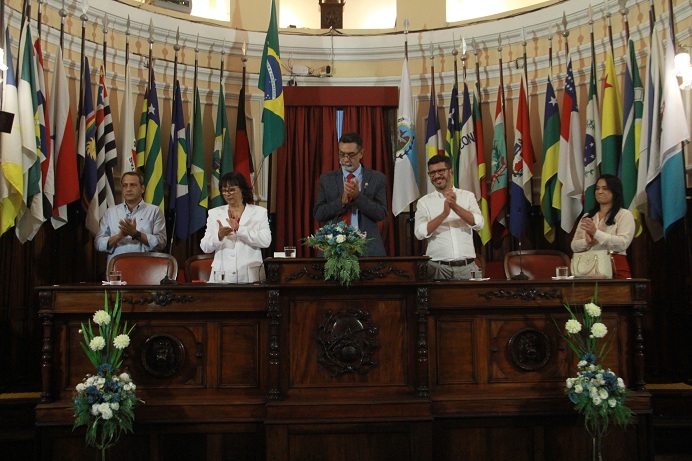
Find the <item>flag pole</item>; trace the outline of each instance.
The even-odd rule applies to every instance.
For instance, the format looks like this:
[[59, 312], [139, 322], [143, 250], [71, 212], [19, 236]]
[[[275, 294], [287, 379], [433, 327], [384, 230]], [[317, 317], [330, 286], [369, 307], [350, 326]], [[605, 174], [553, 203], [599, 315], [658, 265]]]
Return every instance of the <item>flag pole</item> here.
[[[590, 36], [590, 45], [592, 61], [591, 64], [591, 70], [595, 76], [596, 66], [595, 38], [593, 25], [594, 23], [593, 16], [593, 12], [590, 4], [589, 3], [588, 12], [589, 16]], [[597, 84], [594, 89], [596, 97], [598, 95]]]
[[608, 35], [611, 53], [614, 58], [614, 50], [611, 19], [611, 14], [609, 10], [608, 1], [609, 0], [605, 0], [604, 4], [606, 21], [607, 23]]
[[[500, 80], [501, 100], [503, 112], [503, 126], [506, 126], [505, 104], [504, 79], [503, 74], [502, 51], [501, 33], [498, 37], [498, 45], [497, 49], [499, 58], [499, 72]], [[506, 129], [505, 131], [505, 139], [506, 137]]]
[[67, 12], [65, 8], [65, 0], [62, 0], [62, 6], [60, 10], [59, 9], [59, 14], [61, 18], [60, 31], [60, 36], [59, 41], [61, 49], [64, 47], [64, 33], [65, 19], [67, 16]]
[[[431, 72], [431, 104], [435, 104], [436, 100], [435, 86], [434, 69], [434, 54], [432, 40], [430, 43], [430, 50]], [[435, 124], [433, 126], [439, 126], [437, 113], [436, 109], [433, 114]], [[438, 145], [439, 140], [437, 140], [437, 132], [436, 134], [436, 150]]]
[[[553, 57], [553, 36], [552, 27], [553, 27], [552, 23], [549, 24], [548, 39], [549, 42], [548, 53], [549, 78], [552, 80]], [[593, 37], [593, 30], [592, 32], [592, 39]]]
[[673, 2], [672, 0], [668, 0], [669, 13], [670, 35], [671, 45], [673, 46], [673, 50], [675, 53], [676, 45], [675, 32], [674, 11], [673, 6]]
[[[20, 37], [26, 22], [28, 19], [30, 22], [31, 0], [24, 0], [22, 7], [22, 16], [20, 32]], [[19, 67], [19, 62], [22, 57], [18, 56], [18, 61], [16, 69], [20, 68]]]
[[480, 102], [480, 67], [478, 57], [478, 49], [474, 38], [472, 38], [472, 43], [475, 62], [476, 85], [479, 99], [479, 104]]
[[522, 32], [522, 36], [523, 58], [523, 62], [524, 80], [526, 88], [526, 96], [528, 101], [528, 89], [529, 85], [528, 80], [528, 74], [527, 55], [526, 50], [527, 44], [524, 27], [522, 26], [521, 30]]
[[[149, 31], [148, 44], [149, 42], [148, 65], [149, 74], [148, 77], [147, 88], [150, 88], [151, 86], [153, 71], [153, 46], [154, 40], [153, 36], [154, 32], [153, 19], [150, 19]], [[145, 155], [146, 157], [146, 152]]]
[[81, 45], [80, 52], [81, 50], [80, 67], [80, 86], [79, 90], [80, 100], [80, 110], [83, 104], [84, 82], [85, 54], [85, 48], [86, 26], [88, 19], [87, 13], [88, 7], [86, 0], [82, 0], [82, 15], [80, 16], [81, 24]]
[[[174, 61], [173, 84], [172, 91], [173, 89], [172, 102], [174, 108], [175, 106], [176, 86], [178, 85], [177, 80], [177, 75], [178, 55], [180, 48], [179, 41], [180, 35], [178, 26], [176, 33], [176, 41], [174, 45]], [[177, 214], [175, 207], [168, 210], [171, 215], [172, 213], [171, 235], [169, 249], [169, 254], [172, 254], [176, 228]], [[177, 142], [177, 132], [175, 133], [171, 133], [170, 138], [170, 142]], [[169, 187], [177, 187], [177, 182], [176, 185], [169, 185]], [[180, 129], [180, 127], [176, 126], [176, 131]], [[177, 121], [172, 120], [172, 125]], [[177, 155], [177, 149], [176, 151], [176, 157]], [[177, 192], [173, 193], [177, 195]], [[169, 150], [170, 152], [170, 145]], [[177, 172], [176, 177], [177, 179]]]
[[107, 58], [107, 44], [108, 22], [108, 17], [105, 13], [102, 22], [103, 20], [103, 41], [102, 45], [103, 51], [102, 49], [103, 55], [103, 64], [104, 80], [106, 76]]
[[563, 11], [563, 17], [562, 21], [563, 29], [562, 34], [565, 40], [565, 50], [566, 62], [568, 62], [570, 53], [569, 50], [569, 43], [568, 38], [570, 33], [568, 29], [567, 28], [567, 21], [565, 13]]
[[649, 10], [649, 17], [650, 31], [650, 35], [652, 35], [654, 30], [654, 26], [656, 21], [655, 14], [654, 0], [649, 0], [650, 7]]
[[627, 0], [618, 0], [620, 7], [620, 12], [623, 17], [624, 22], [624, 26], [626, 37], [626, 42], [625, 46], [628, 47], [628, 43], [630, 39], [630, 33], [628, 19], [628, 9], [626, 5]]
[[41, 30], [42, 16], [42, 12], [43, 0], [38, 0], [38, 9], [37, 20], [38, 38], [40, 41], [41, 37]]
[[[415, 241], [414, 237], [415, 229], [415, 218], [413, 202], [409, 203], [409, 215], [406, 221], [408, 224], [410, 231], [410, 255], [414, 255], [415, 251]], [[408, 31], [409, 21], [407, 16], [404, 21], [404, 32], [405, 40], [404, 44], [405, 58], [406, 62], [408, 59]]]
[[[194, 137], [195, 125], [197, 118], [197, 103], [196, 105], [198, 86], [198, 65], [199, 43], [199, 35], [198, 33], [195, 48], [195, 57], [193, 81], [193, 105], [192, 113], [193, 117], [191, 123], [192, 129], [190, 129], [190, 154], [189, 158], [190, 163], [195, 157], [194, 154], [195, 139]], [[194, 239], [187, 238], [187, 242], [188, 246], [187, 250], [187, 254], [190, 255], [194, 254], [195, 250], [194, 251], [195, 244]], [[202, 182], [206, 188], [206, 179]], [[188, 181], [189, 186], [192, 181]]]

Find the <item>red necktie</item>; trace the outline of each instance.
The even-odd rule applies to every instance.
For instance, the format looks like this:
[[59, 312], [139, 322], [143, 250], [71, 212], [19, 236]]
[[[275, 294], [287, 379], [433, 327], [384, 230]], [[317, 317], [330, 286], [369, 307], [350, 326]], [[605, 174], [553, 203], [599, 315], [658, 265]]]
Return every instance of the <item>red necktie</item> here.
[[[351, 225], [351, 212], [350, 207], [342, 216], [342, 221], [347, 225]], [[352, 172], [347, 175], [347, 181], [345, 182], [350, 182], [355, 176]]]

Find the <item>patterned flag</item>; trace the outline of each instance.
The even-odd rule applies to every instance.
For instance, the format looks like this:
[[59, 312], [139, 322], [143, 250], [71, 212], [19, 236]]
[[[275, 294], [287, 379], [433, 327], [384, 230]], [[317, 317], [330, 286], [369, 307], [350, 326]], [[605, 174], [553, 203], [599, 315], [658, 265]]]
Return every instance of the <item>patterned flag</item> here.
[[53, 207], [52, 226], [57, 229], [68, 222], [67, 205], [80, 199], [79, 182], [77, 168], [77, 154], [75, 142], [73, 118], [72, 118], [67, 80], [65, 72], [62, 54], [62, 48], [58, 46], [52, 90], [52, 99], [51, 134], [53, 138], [53, 147], [55, 178], [55, 193]]
[[638, 69], [634, 47], [634, 42], [629, 40], [629, 52], [627, 56], [627, 68], [624, 81], [624, 122], [623, 135], [622, 158], [619, 174], [623, 188], [624, 207], [629, 209], [633, 214], [636, 224], [636, 236], [640, 235], [642, 230], [640, 214], [634, 203], [637, 185], [637, 172], [639, 161], [639, 150], [643, 109], [643, 88]]
[[426, 133], [426, 147], [427, 157], [429, 158], [435, 155], [446, 153], [442, 147], [442, 139], [439, 121], [437, 115], [437, 111], [434, 88], [431, 88], [430, 102]]
[[233, 161], [228, 130], [228, 126], [224, 92], [221, 84], [220, 86], [217, 113], [215, 139], [212, 163], [211, 192], [211, 198], [210, 207], [217, 207], [225, 204], [224, 200], [220, 193], [220, 181], [224, 174], [233, 171]]
[[239, 95], [239, 99], [236, 128], [235, 146], [233, 160], [233, 170], [244, 175], [246, 180], [249, 185], [253, 185], [252, 176], [254, 169], [253, 162], [250, 150], [249, 142], [246, 125], [245, 96], [245, 83], [244, 80]]
[[392, 201], [392, 212], [396, 217], [408, 206], [420, 196], [418, 170], [418, 156], [416, 148], [415, 126], [413, 115], [413, 100], [411, 90], [407, 59], [404, 58], [399, 95], [399, 101], [397, 119], [397, 150], [395, 154], [395, 162]]
[[497, 242], [507, 234], [506, 221], [508, 191], [507, 190], [507, 156], [502, 99], [502, 87], [498, 86], [494, 125], [493, 149], [492, 148], [490, 213], [493, 239]]
[[125, 67], [125, 84], [120, 115], [120, 134], [119, 143], [120, 147], [119, 164], [119, 170], [121, 175], [126, 172], [131, 172], [135, 171], [137, 167], [136, 158], [137, 151], [136, 147], [137, 139], [135, 136], [133, 120], [133, 110], [131, 74], [130, 66], [128, 61]]
[[466, 82], [464, 82], [463, 93], [460, 145], [459, 160], [459, 187], [474, 194], [477, 201], [480, 201], [481, 195], [480, 184], [478, 174], [478, 164], [476, 140], [475, 136], [473, 114], [471, 100]]
[[144, 200], [164, 210], [164, 203], [162, 155], [160, 128], [160, 122], [159, 107], [154, 73], [152, 70], [150, 79], [146, 131], [145, 153], [144, 158], [144, 173], [145, 187]]
[[50, 219], [52, 215], [55, 190], [54, 161], [52, 143], [50, 118], [50, 110], [47, 99], [47, 89], [45, 81], [45, 74], [42, 49], [39, 38], [34, 43], [34, 52], [36, 63], [37, 74], [36, 75], [38, 110], [41, 145], [40, 153], [41, 157], [42, 191], [43, 193], [43, 221]]
[[[99, 202], [101, 207], [105, 203], [107, 208], [115, 205], [115, 191], [113, 171], [117, 163], [118, 158], [112, 119], [107, 90], [105, 83], [103, 66], [100, 66], [99, 81], [97, 99], [96, 122], [96, 143], [97, 155]], [[105, 209], [101, 215], [105, 214]]]
[[[278, 31], [278, 26], [276, 15], [275, 2], [272, 0], [270, 22], [266, 36], [258, 81], [258, 88], [264, 92], [264, 107], [262, 115], [262, 121], [264, 125], [263, 142], [263, 156], [267, 157], [276, 149], [284, 144], [285, 135], [284, 106], [284, 101], [282, 88], [281, 65]], [[212, 207], [215, 201], [212, 188]]]
[[510, 233], [517, 238], [521, 236], [528, 224], [529, 211], [532, 204], [532, 194], [531, 179], [533, 175], [533, 166], [535, 162], [535, 158], [530, 135], [530, 125], [526, 90], [522, 75], [515, 131], [514, 155], [512, 173], [512, 182], [510, 186]]
[[616, 72], [611, 52], [607, 50], [606, 63], [606, 70], [603, 87], [602, 121], [601, 125], [602, 129], [602, 161], [600, 167], [601, 174], [608, 174], [617, 175], [621, 155], [622, 133], [622, 104], [620, 98]]
[[88, 59], [84, 56], [83, 92], [78, 142], [78, 154], [84, 158], [84, 165], [82, 173], [82, 204], [87, 213], [85, 226], [95, 236], [98, 232], [100, 219], [106, 211], [106, 203], [101, 204], [99, 200], [101, 196], [98, 192], [98, 169], [96, 145], [96, 116], [94, 110]]
[[663, 227], [664, 237], [668, 237], [671, 226], [684, 217], [686, 213], [685, 188], [685, 173], [682, 143], [690, 139], [690, 131], [675, 70], [673, 45], [668, 37], [666, 46], [663, 88], [661, 110], [661, 134], [660, 145], [661, 167], [661, 196], [663, 207]]
[[560, 146], [558, 174], [558, 178], [561, 184], [561, 227], [567, 233], [571, 232], [577, 219], [583, 210], [584, 172], [583, 148], [581, 138], [581, 130], [575, 84], [572, 69], [571, 57], [568, 62], [561, 117]]
[[29, 22], [28, 20], [21, 35], [19, 53], [19, 63], [18, 70], [19, 80], [18, 95], [22, 140], [24, 188], [24, 206], [20, 209], [16, 224], [16, 235], [22, 244], [33, 238], [44, 220], [41, 169], [41, 132], [40, 121], [42, 117], [39, 111], [39, 101], [36, 64], [34, 57]]
[[597, 180], [600, 175], [599, 170], [599, 166], [602, 160], [601, 130], [600, 111], [597, 90], [596, 63], [594, 58], [592, 60], [589, 84], [589, 97], [586, 109], [586, 124], [584, 150], [584, 210], [591, 210], [595, 205], [595, 187]]
[[482, 119], [481, 114], [478, 95], [479, 89], [479, 84], [474, 85], [473, 100], [474, 135], [477, 147], [477, 154], [478, 172], [480, 185], [481, 197], [479, 205], [484, 221], [484, 227], [478, 232], [483, 246], [491, 239], [491, 221], [489, 215], [489, 206], [487, 184], [485, 179], [487, 175], [487, 169], [485, 156]]
[[208, 195], [204, 167], [203, 130], [201, 114], [201, 106], [199, 90], [195, 87], [194, 113], [194, 117], [191, 130], [192, 139], [191, 146], [191, 153], [189, 177], [189, 206], [190, 212], [189, 229], [189, 233], [192, 234], [205, 227], [208, 207]]
[[544, 116], [543, 153], [544, 157], [541, 178], [541, 187], [540, 198], [541, 208], [544, 219], [543, 227], [546, 240], [554, 243], [556, 230], [560, 220], [561, 198], [558, 177], [558, 169], [560, 150], [560, 116], [558, 102], [549, 75], [547, 82]]
[[188, 145], [186, 125], [184, 119], [179, 80], [175, 84], [175, 90], [172, 113], [171, 138], [169, 144], [166, 179], [169, 189], [168, 210], [175, 210], [175, 233], [180, 240], [184, 240], [188, 237], [189, 227], [188, 168]]
[[13, 226], [23, 202], [24, 181], [22, 167], [22, 143], [21, 128], [19, 116], [17, 84], [15, 78], [8, 26], [5, 33], [7, 69], [4, 74], [3, 89], [3, 103], [2, 110], [14, 115], [10, 133], [0, 132], [0, 236]]
[[448, 117], [447, 122], [447, 129], [445, 137], [445, 154], [451, 158], [454, 172], [454, 185], [458, 187], [459, 185], [459, 152], [461, 129], [459, 118], [458, 90], [456, 83], [452, 90]]
[[663, 219], [661, 197], [660, 172], [660, 108], [662, 88], [661, 74], [663, 51], [657, 24], [656, 23], [649, 39], [650, 41], [646, 73], [646, 82], [643, 110], [642, 127], [639, 158], [638, 183], [635, 202], [640, 212], [644, 214], [650, 236], [656, 242], [663, 237], [662, 223]]

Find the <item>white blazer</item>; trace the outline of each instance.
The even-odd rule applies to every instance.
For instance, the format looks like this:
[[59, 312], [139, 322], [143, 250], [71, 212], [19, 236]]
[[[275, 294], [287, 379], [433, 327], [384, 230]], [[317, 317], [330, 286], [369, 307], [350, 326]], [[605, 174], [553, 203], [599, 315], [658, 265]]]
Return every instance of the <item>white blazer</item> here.
[[264, 280], [264, 270], [261, 249], [268, 248], [271, 242], [271, 233], [266, 208], [258, 206], [247, 204], [240, 219], [238, 231], [229, 235], [222, 240], [218, 240], [219, 221], [227, 227], [228, 205], [219, 206], [209, 211], [207, 221], [205, 234], [200, 243], [201, 250], [206, 253], [215, 253], [210, 277], [213, 282], [215, 271], [221, 270], [225, 272], [225, 281], [231, 283], [249, 283]]

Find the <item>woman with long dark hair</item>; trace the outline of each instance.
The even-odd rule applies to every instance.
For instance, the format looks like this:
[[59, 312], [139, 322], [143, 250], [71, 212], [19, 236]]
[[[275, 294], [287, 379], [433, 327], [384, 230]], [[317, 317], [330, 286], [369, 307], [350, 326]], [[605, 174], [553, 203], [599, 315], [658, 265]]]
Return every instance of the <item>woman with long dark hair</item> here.
[[605, 174], [600, 176], [596, 184], [595, 191], [596, 206], [582, 217], [571, 244], [572, 251], [576, 253], [591, 250], [608, 250], [612, 254], [614, 266], [614, 278], [631, 278], [631, 273], [626, 257], [626, 250], [632, 242], [635, 232], [635, 223], [632, 213], [624, 207], [622, 183], [615, 175]]
[[221, 179], [219, 190], [227, 204], [209, 210], [205, 234], [200, 243], [201, 250], [208, 254], [214, 252], [211, 274], [211, 281], [222, 281], [218, 274], [224, 273], [223, 282], [236, 283], [251, 283], [264, 279], [262, 254], [261, 249], [268, 248], [271, 242], [271, 233], [266, 209], [252, 204], [253, 199], [252, 190], [242, 173], [232, 172], [224, 175]]

